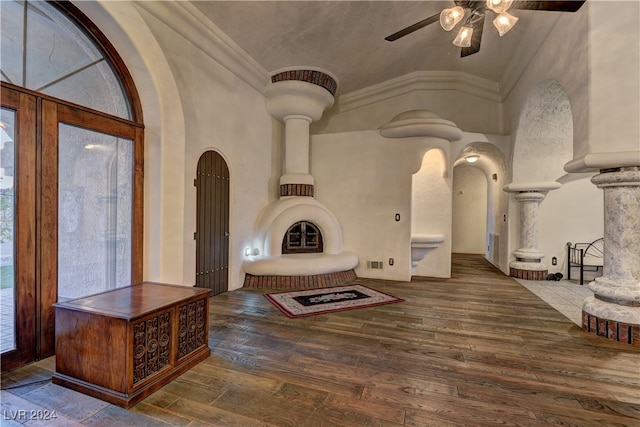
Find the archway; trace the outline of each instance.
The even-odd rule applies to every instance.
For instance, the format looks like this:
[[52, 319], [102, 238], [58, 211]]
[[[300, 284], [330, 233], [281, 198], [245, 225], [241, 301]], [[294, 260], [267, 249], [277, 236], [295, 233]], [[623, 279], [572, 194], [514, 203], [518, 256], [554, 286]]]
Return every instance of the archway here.
[[488, 201], [487, 195], [488, 189], [487, 181], [483, 171], [465, 162], [455, 167], [453, 176], [452, 197], [452, 253], [477, 254], [485, 254], [486, 250], [487, 207]]
[[[453, 170], [452, 203], [453, 252], [458, 251], [465, 253], [483, 253], [485, 258], [505, 272], [509, 271], [507, 252], [508, 231], [506, 219], [507, 207], [507, 197], [502, 190], [507, 176], [507, 169], [503, 152], [495, 145], [486, 141], [478, 141], [466, 145], [459, 153], [455, 161]], [[469, 227], [476, 227], [471, 234], [466, 234]]]

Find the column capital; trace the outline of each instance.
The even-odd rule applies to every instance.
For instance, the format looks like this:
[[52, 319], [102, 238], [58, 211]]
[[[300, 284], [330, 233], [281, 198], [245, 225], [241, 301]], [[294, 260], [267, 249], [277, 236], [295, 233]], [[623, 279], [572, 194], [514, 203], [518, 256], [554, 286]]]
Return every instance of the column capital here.
[[626, 168], [606, 169], [600, 171], [600, 174], [596, 175], [591, 178], [591, 182], [599, 188], [625, 186], [640, 186], [640, 167], [624, 167]]
[[560, 188], [562, 184], [555, 181], [547, 181], [545, 182], [514, 183], [507, 184], [503, 187], [503, 191], [507, 192], [516, 193], [529, 193], [533, 192], [538, 193], [542, 193], [544, 197], [549, 191], [554, 190]]
[[546, 194], [538, 192], [534, 192], [532, 191], [530, 192], [520, 192], [515, 194], [514, 197], [517, 201], [522, 202], [540, 202], [545, 198]]

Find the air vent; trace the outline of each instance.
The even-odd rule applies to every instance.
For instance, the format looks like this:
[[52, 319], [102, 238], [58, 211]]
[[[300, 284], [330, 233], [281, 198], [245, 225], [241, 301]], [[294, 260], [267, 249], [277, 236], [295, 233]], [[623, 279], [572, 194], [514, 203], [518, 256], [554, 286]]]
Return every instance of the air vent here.
[[383, 269], [383, 265], [384, 265], [383, 261], [367, 261], [367, 268], [372, 269]]

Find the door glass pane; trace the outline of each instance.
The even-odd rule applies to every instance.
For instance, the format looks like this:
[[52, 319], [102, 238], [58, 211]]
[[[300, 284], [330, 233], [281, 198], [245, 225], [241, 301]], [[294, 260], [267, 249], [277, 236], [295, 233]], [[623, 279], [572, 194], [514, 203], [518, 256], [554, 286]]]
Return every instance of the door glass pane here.
[[62, 300], [84, 296], [131, 284], [131, 248], [133, 160], [133, 141], [60, 123], [59, 130], [58, 239], [58, 297]]
[[0, 353], [16, 348], [15, 331], [15, 282], [14, 269], [15, 265], [14, 250], [15, 199], [14, 170], [15, 111], [2, 107], [0, 121], [0, 299], [0, 326], [1, 332]]

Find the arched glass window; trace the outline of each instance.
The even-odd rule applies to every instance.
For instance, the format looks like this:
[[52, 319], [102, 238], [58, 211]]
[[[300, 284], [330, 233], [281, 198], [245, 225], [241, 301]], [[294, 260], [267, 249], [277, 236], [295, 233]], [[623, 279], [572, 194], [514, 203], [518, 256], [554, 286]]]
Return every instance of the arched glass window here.
[[119, 117], [133, 120], [129, 99], [107, 55], [84, 30], [53, 5], [43, 1], [10, 1], [2, 0], [0, 4], [1, 73], [2, 81]]

